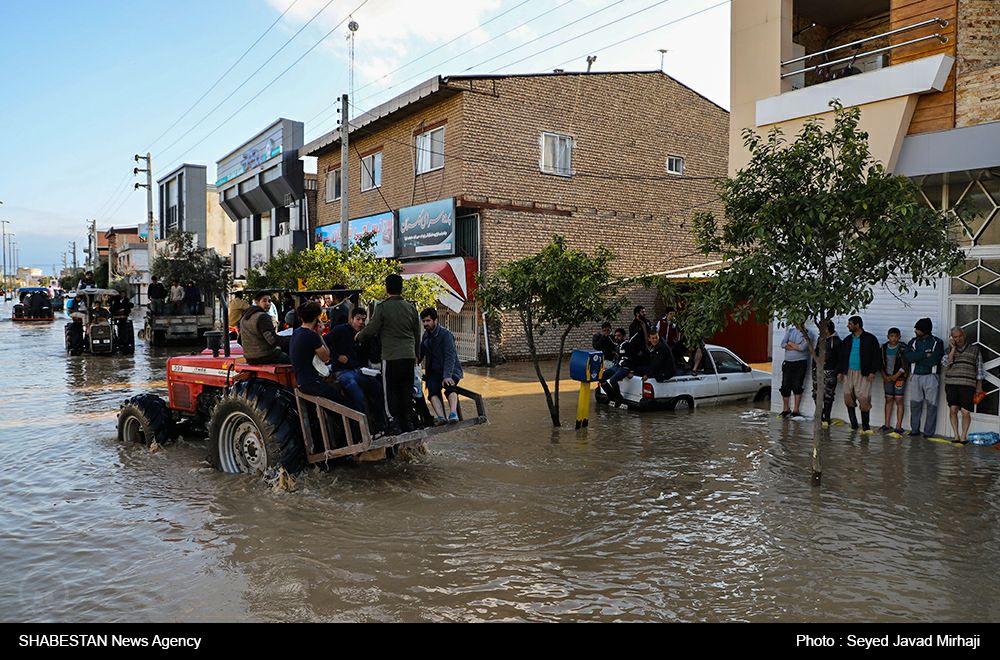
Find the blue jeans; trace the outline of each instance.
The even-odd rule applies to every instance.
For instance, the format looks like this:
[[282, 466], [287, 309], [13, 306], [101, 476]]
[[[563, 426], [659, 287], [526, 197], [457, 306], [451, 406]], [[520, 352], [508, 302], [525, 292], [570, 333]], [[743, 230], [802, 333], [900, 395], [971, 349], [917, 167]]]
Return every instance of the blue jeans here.
[[619, 366], [608, 369], [605, 371], [603, 383], [605, 392], [611, 397], [615, 399], [621, 399], [621, 393], [618, 384], [623, 379], [629, 374], [629, 370]]

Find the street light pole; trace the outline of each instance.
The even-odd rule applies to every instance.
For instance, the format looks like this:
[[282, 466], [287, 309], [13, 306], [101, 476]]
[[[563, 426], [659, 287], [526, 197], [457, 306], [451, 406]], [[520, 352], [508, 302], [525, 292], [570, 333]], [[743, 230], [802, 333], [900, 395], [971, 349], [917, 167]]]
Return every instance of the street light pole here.
[[2, 229], [3, 262], [3, 280], [4, 300], [7, 301], [8, 291], [7, 265], [6, 256], [7, 247], [6, 230], [6, 225], [10, 222], [6, 220], [0, 220], [0, 229]]

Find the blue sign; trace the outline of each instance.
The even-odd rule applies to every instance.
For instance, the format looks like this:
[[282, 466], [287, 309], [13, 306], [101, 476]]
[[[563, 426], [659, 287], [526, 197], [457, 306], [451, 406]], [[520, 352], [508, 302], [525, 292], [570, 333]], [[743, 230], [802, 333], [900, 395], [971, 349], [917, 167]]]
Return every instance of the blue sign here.
[[399, 211], [398, 232], [399, 258], [409, 258], [439, 256], [449, 256], [455, 254], [455, 206], [454, 197], [411, 207], [404, 208]]
[[[395, 216], [393, 212], [383, 213], [351, 220], [348, 225], [349, 235], [349, 245], [357, 244], [361, 237], [370, 233], [374, 233], [374, 256], [378, 258], [391, 258], [395, 255], [394, 244]], [[315, 244], [321, 244], [336, 249], [340, 249], [340, 222], [320, 226], [315, 229]]]

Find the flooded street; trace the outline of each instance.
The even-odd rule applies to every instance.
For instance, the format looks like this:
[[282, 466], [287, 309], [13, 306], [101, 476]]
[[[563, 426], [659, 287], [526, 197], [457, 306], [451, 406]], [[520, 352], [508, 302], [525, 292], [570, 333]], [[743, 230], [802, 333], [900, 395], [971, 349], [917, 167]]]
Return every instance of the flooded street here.
[[491, 621], [503, 620], [747, 621], [994, 621], [1000, 618], [1000, 580], [992, 559], [1000, 553], [1000, 450], [875, 436], [864, 441], [837, 427], [825, 445], [823, 487], [810, 488], [810, 425], [782, 422], [747, 403], [703, 408], [689, 414], [637, 413], [597, 408], [588, 433], [572, 431], [576, 390], [564, 392], [562, 414], [568, 430], [554, 431], [525, 364], [478, 372], [462, 383], [486, 394], [490, 425], [443, 436], [422, 459], [310, 471], [294, 493], [273, 493], [259, 479], [222, 475], [206, 465], [204, 444], [188, 439], [157, 452], [116, 442], [115, 415], [122, 399], [144, 391], [165, 395], [165, 357], [195, 348], [149, 349], [139, 340], [135, 357], [64, 357], [62, 322], [24, 327], [9, 322], [9, 306], [0, 304], [0, 446], [4, 468], [0, 476], [0, 619], [7, 621]]

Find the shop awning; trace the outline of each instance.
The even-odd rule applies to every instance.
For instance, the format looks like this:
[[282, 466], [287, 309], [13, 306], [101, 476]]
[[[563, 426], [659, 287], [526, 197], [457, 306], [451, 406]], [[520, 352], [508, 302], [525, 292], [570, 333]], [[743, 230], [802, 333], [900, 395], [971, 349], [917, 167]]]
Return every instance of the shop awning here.
[[450, 310], [457, 313], [461, 311], [466, 303], [472, 300], [476, 285], [475, 276], [478, 270], [477, 260], [471, 257], [456, 257], [449, 259], [425, 261], [404, 262], [402, 275], [404, 279], [421, 275], [425, 275], [437, 278], [446, 290], [439, 295], [439, 301]]

